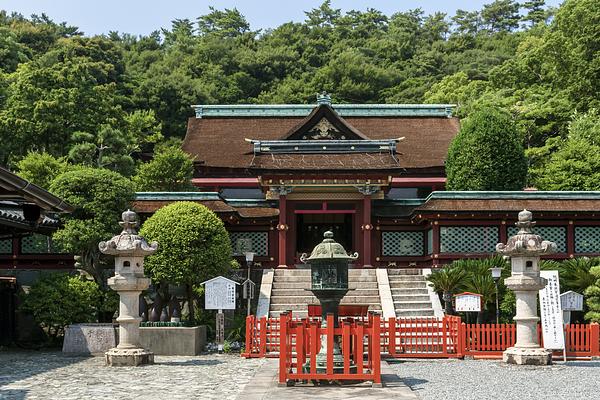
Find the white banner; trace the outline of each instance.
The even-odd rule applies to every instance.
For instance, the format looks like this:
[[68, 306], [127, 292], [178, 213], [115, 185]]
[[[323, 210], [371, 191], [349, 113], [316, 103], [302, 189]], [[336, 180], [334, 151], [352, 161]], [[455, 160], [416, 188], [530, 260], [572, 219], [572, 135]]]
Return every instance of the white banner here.
[[559, 278], [559, 273], [555, 270], [550, 271], [540, 271], [541, 277], [546, 279], [547, 283], [545, 288], [539, 291], [542, 333], [543, 335], [544, 348], [549, 349], [564, 349], [565, 345], [564, 341], [563, 324], [563, 318], [560, 299]]

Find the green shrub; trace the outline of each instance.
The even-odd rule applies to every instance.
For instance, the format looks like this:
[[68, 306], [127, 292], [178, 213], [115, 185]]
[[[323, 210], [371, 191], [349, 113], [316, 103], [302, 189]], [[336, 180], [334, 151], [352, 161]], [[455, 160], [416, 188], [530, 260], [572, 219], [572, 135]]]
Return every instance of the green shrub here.
[[584, 294], [587, 296], [587, 304], [589, 311], [585, 315], [585, 319], [586, 319], [592, 322], [600, 322], [600, 266], [595, 266], [590, 269], [590, 273], [597, 278], [596, 282], [592, 285], [587, 288]]
[[447, 185], [447, 190], [521, 190], [525, 186], [527, 173], [527, 162], [518, 132], [510, 114], [502, 110], [488, 107], [474, 112], [462, 122], [461, 130], [452, 142], [449, 149], [446, 165]]
[[22, 297], [21, 311], [31, 313], [36, 321], [41, 324], [52, 340], [63, 335], [65, 326], [75, 323], [87, 323], [97, 321], [98, 307], [100, 303], [102, 294], [97, 284], [93, 281], [85, 280], [78, 276], [71, 276], [67, 274], [57, 273], [42, 278], [32, 285], [28, 293]]

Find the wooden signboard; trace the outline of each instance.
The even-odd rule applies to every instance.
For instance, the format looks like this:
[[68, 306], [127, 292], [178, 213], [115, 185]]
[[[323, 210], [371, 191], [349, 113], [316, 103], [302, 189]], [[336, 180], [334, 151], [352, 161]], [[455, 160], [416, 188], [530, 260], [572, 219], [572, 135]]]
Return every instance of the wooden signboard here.
[[220, 276], [202, 283], [205, 287], [205, 309], [227, 310], [231, 309], [232, 310], [236, 308], [236, 287], [239, 283]]
[[481, 312], [481, 295], [475, 293], [466, 292], [455, 295], [455, 310], [459, 312]]
[[560, 295], [561, 307], [563, 311], [579, 311], [583, 310], [583, 304], [584, 296], [580, 294], [573, 291], [568, 291]]

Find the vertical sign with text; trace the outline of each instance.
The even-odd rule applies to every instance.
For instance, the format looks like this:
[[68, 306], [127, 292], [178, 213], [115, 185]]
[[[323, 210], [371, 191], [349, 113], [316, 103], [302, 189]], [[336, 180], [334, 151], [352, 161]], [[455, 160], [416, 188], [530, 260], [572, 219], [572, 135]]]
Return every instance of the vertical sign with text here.
[[563, 328], [563, 318], [561, 306], [559, 283], [559, 275], [557, 270], [550, 271], [541, 271], [540, 276], [546, 279], [547, 283], [545, 287], [539, 291], [539, 295], [541, 316], [541, 320], [544, 348], [551, 349], [564, 349], [565, 347]]

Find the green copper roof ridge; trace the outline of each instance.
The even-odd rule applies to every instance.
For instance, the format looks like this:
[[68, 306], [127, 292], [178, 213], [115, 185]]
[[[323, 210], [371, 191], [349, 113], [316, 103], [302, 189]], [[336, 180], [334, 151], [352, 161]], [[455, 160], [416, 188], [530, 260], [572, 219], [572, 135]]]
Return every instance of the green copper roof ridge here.
[[551, 200], [556, 199], [561, 199], [582, 200], [589, 199], [600, 200], [600, 191], [434, 191], [427, 197], [427, 201], [434, 199], [471, 199], [475, 200], [482, 199], [547, 199]]
[[[234, 104], [230, 105], [192, 105], [195, 111], [197, 118], [210, 117], [287, 117], [295, 117], [306, 116], [318, 105], [310, 104]], [[398, 116], [451, 117], [453, 110], [457, 106], [453, 104], [333, 104], [332, 108], [342, 116]]]
[[135, 192], [135, 200], [192, 200], [223, 200], [218, 192]]

